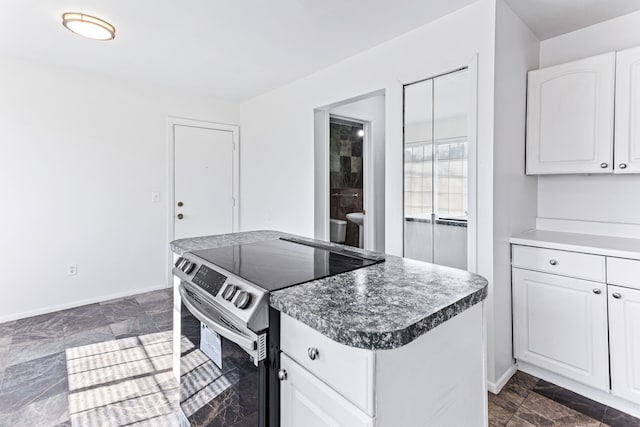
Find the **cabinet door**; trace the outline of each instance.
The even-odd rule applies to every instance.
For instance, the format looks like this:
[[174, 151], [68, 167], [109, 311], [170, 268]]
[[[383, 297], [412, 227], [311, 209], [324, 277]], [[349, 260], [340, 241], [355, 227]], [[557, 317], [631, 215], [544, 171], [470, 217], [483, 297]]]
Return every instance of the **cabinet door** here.
[[609, 390], [609, 365], [608, 352], [606, 284], [513, 268], [514, 333], [515, 355], [516, 358], [602, 390]]
[[615, 286], [608, 286], [609, 310], [609, 329], [610, 339], [612, 394], [636, 402], [640, 402], [640, 290], [631, 289]]
[[616, 84], [615, 139], [615, 173], [640, 173], [640, 47], [618, 52], [616, 60]]
[[612, 173], [613, 168], [613, 137], [615, 53], [613, 52], [569, 63], [529, 72], [528, 88], [526, 166], [528, 174]]
[[286, 373], [286, 379], [281, 382], [281, 427], [288, 427], [340, 427], [344, 426], [355, 427], [374, 427], [374, 421], [339, 394], [307, 371], [282, 352], [281, 359], [281, 367]]

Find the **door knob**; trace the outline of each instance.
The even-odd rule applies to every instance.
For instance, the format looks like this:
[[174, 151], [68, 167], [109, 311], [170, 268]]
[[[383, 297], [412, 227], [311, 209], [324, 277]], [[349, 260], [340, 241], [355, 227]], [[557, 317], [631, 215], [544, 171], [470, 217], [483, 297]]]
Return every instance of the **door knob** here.
[[182, 201], [179, 201], [177, 204], [178, 207], [182, 207], [184, 205]]
[[286, 370], [282, 369], [280, 369], [277, 375], [279, 380], [281, 381], [285, 381], [287, 378], [287, 374]]
[[310, 347], [309, 349], [308, 347], [308, 357], [312, 360], [314, 360], [318, 358], [319, 354], [319, 352], [317, 348]]
[[180, 221], [181, 220], [184, 218], [184, 215], [180, 213], [177, 215], [177, 217]]

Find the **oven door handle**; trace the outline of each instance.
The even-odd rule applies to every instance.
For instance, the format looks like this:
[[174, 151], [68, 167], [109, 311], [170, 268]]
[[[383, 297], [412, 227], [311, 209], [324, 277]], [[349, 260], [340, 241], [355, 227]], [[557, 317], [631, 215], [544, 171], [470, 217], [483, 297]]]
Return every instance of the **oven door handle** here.
[[196, 306], [191, 296], [187, 292], [183, 285], [179, 284], [179, 289], [182, 301], [190, 312], [199, 320], [214, 331], [238, 345], [250, 355], [255, 358], [257, 357], [257, 340], [235, 331], [224, 325], [212, 319]]

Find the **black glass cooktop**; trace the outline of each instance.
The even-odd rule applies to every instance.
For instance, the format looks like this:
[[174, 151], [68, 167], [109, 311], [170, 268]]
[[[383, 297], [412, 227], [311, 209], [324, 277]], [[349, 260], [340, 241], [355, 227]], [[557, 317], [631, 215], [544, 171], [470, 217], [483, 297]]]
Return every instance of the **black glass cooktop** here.
[[373, 259], [359, 257], [358, 255], [336, 249], [312, 246], [281, 239], [242, 244], [225, 247], [194, 251], [193, 254], [218, 266], [268, 291], [273, 291], [310, 281], [346, 272], [384, 261], [382, 257]]

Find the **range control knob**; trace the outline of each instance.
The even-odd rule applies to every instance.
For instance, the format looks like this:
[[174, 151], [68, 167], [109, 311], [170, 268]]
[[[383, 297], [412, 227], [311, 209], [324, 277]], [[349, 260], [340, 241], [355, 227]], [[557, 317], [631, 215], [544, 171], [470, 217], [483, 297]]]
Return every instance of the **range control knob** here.
[[222, 297], [226, 300], [231, 301], [233, 298], [235, 294], [238, 289], [237, 287], [231, 284], [230, 284], [228, 285], [227, 285], [222, 294]]
[[251, 294], [245, 291], [240, 291], [234, 303], [237, 308], [242, 309], [248, 307], [251, 302]]
[[179, 257], [177, 261], [175, 262], [175, 266], [176, 268], [180, 268], [181, 263], [185, 260], [184, 259], [183, 257]]
[[195, 268], [196, 266], [196, 264], [190, 261], [186, 261], [184, 265], [182, 267], [182, 271], [187, 274], [191, 274]]

